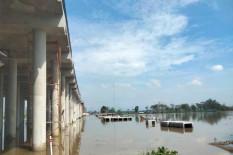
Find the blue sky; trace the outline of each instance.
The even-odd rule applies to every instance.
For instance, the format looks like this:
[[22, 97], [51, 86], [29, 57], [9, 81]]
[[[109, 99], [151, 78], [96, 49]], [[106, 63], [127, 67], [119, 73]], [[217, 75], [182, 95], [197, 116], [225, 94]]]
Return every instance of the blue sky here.
[[168, 104], [196, 103], [211, 98], [227, 105], [233, 105], [233, 13], [233, 0], [116, 0], [67, 0], [66, 3], [72, 48], [77, 77], [82, 97], [86, 105], [89, 110], [99, 110], [102, 105], [124, 109], [132, 109], [137, 105], [142, 109], [158, 102], [162, 102]]

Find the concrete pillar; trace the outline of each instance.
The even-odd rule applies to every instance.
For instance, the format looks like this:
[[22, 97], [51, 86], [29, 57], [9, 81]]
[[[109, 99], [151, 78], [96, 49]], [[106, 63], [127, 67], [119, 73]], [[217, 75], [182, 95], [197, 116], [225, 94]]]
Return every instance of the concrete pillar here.
[[66, 82], [65, 89], [65, 104], [66, 102], [65, 107], [65, 120], [66, 124], [65, 122], [66, 126], [69, 126], [69, 83]]
[[66, 102], [66, 98], [65, 94], [66, 96], [65, 91], [66, 90], [65, 86], [66, 88], [65, 83], [65, 77], [63, 74], [61, 77], [61, 89], [62, 93], [61, 100], [61, 106], [62, 110], [60, 111], [62, 111], [61, 120], [62, 123], [61, 124], [62, 129], [66, 128], [65, 127], [65, 119], [66, 115], [65, 106]]
[[76, 102], [77, 100], [75, 94], [74, 95], [74, 99], [73, 110], [74, 116], [73, 117], [74, 121], [75, 121], [77, 117], [76, 118], [77, 113], [76, 106], [77, 105]]
[[25, 99], [24, 88], [22, 85], [20, 92], [21, 92], [20, 97], [20, 114], [19, 118], [20, 116], [19, 122], [20, 120], [19, 127], [19, 144], [23, 144], [24, 142], [24, 115], [25, 103]]
[[53, 61], [52, 64], [52, 82], [53, 86], [52, 93], [52, 123], [53, 121], [52, 126], [52, 135], [55, 136], [59, 136], [59, 83], [57, 71], [57, 65], [56, 61]]
[[79, 98], [79, 117], [82, 117], [81, 106], [81, 100]]
[[[47, 102], [46, 109], [46, 120], [47, 122], [51, 122], [51, 110], [52, 112], [51, 105], [51, 88], [49, 85], [47, 88], [47, 96], [46, 100], [47, 98], [46, 104]], [[46, 124], [48, 125], [50, 130], [48, 131], [51, 131], [51, 124], [49, 123], [50, 124]]]
[[78, 112], [77, 116], [79, 119], [80, 115], [80, 108], [79, 107], [80, 103], [80, 99], [78, 97], [77, 102], [77, 114]]
[[72, 148], [73, 146], [73, 137], [74, 139], [73, 134], [73, 126], [70, 126], [69, 129], [69, 154], [72, 154], [73, 150]]
[[34, 152], [35, 151], [41, 151], [46, 149], [46, 32], [42, 30], [36, 29], [34, 32], [34, 57], [33, 64], [34, 78], [33, 99], [33, 139], [32, 143]]
[[[27, 102], [27, 142], [30, 144], [32, 144], [32, 137], [33, 129], [32, 131], [33, 125], [32, 123], [33, 119], [32, 121], [33, 117], [33, 87], [32, 85], [28, 85], [28, 90], [27, 88], [28, 93]], [[32, 75], [34, 73], [30, 71], [31, 74], [29, 76], [29, 83], [33, 83], [33, 79]]]
[[17, 88], [17, 100], [16, 115], [16, 145], [18, 148], [19, 144], [19, 137], [20, 133], [19, 135], [20, 123], [20, 102], [21, 96], [21, 92], [20, 88], [21, 90], [20, 86], [21, 88], [20, 82], [18, 79]]
[[9, 62], [8, 74], [7, 89], [6, 95], [5, 114], [5, 142], [5, 146], [4, 144], [5, 150], [11, 149], [9, 148], [15, 147], [16, 133], [16, 114], [17, 96], [17, 60], [15, 59], [10, 59]]
[[83, 114], [83, 109], [82, 111], [83, 107], [82, 109], [82, 103], [80, 103], [80, 114], [82, 118]]
[[66, 155], [69, 155], [69, 130], [71, 129], [67, 128], [65, 130], [65, 137], [64, 141], [65, 139], [65, 144], [64, 148], [65, 152]]
[[18, 82], [18, 95], [17, 99], [18, 97], [17, 108], [17, 127], [16, 125], [17, 133], [17, 146], [20, 146], [24, 141], [24, 92], [23, 85]]
[[0, 153], [1, 155], [2, 147], [2, 131], [3, 117], [3, 79], [4, 77], [3, 70], [4, 69], [0, 68]]
[[72, 88], [74, 87], [71, 85], [69, 87], [69, 123], [72, 123], [73, 119], [73, 105], [74, 101]]
[[81, 105], [81, 100], [79, 103], [79, 117], [82, 117], [82, 111], [81, 108], [82, 110]]

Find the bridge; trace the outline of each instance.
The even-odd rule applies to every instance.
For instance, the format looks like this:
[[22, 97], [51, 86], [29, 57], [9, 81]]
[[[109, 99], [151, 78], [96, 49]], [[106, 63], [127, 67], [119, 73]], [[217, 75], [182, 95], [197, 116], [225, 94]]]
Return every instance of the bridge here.
[[[4, 150], [8, 150], [14, 147], [26, 146], [33, 151], [41, 151], [46, 150], [46, 139], [49, 137], [47, 132], [49, 128], [53, 137], [59, 137], [62, 130], [71, 125], [73, 121], [79, 119], [84, 111], [84, 103], [81, 99], [81, 93], [80, 93], [76, 77], [74, 65], [72, 58], [72, 50], [70, 40], [65, 4], [64, 0], [1, 0], [0, 3], [0, 122], [0, 146], [2, 146], [2, 140], [3, 122], [5, 127], [4, 138]], [[24, 124], [25, 120], [27, 125], [27, 141], [24, 141]]]

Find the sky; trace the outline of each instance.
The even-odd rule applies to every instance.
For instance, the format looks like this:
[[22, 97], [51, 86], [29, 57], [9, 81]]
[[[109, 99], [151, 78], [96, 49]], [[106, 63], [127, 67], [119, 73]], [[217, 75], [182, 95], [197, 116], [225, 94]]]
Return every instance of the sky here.
[[173, 104], [181, 104], [185, 103], [192, 104], [206, 100], [210, 98], [215, 99], [223, 104], [229, 105], [233, 105], [233, 0], [66, 0], [66, 5], [73, 57], [78, 83], [82, 98], [88, 110], [99, 110], [103, 105], [123, 110], [132, 109], [136, 106], [141, 110], [148, 106], [161, 102], [168, 105]]

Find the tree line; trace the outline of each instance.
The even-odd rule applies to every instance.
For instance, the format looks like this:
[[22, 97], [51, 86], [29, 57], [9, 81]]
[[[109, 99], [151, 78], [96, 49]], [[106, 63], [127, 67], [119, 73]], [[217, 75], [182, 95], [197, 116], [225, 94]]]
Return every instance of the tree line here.
[[[145, 109], [147, 110], [141, 110], [141, 112], [150, 113], [173, 113], [192, 112], [206, 112], [225, 111], [233, 111], [233, 106], [226, 106], [225, 104], [221, 104], [217, 101], [212, 99], [208, 99], [208, 100], [198, 103], [192, 104], [190, 105], [186, 103], [185, 104], [173, 105], [175, 104], [170, 104], [170, 106], [169, 106], [166, 104], [159, 102], [156, 104], [150, 106], [146, 106]], [[102, 106], [100, 110], [101, 113], [115, 113], [121, 115], [119, 114], [128, 113], [138, 113], [139, 111], [139, 106], [135, 106], [135, 108], [131, 110], [123, 111], [121, 109], [115, 110], [116, 109], [112, 107], [112, 108], [106, 106]]]
[[233, 107], [227, 106], [225, 104], [221, 104], [217, 101], [212, 99], [209, 99], [205, 101], [199, 103], [193, 104], [191, 106], [188, 104], [182, 104], [178, 105], [170, 104], [170, 106], [168, 106], [165, 104], [158, 102], [160, 103], [156, 104], [150, 106], [150, 111], [147, 106], [146, 108], [146, 112], [158, 113], [175, 112], [173, 113], [186, 112], [206, 112], [223, 111], [232, 111], [233, 109]]

